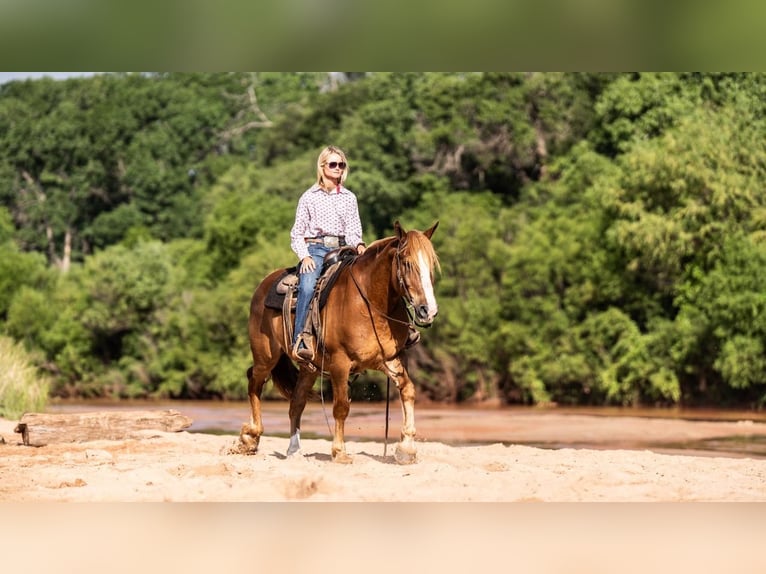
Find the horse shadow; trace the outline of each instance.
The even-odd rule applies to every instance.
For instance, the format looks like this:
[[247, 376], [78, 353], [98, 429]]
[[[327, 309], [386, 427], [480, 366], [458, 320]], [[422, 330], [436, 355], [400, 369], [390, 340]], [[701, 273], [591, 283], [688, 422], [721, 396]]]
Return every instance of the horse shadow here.
[[[377, 455], [363, 451], [357, 454], [359, 456], [363, 456], [373, 460], [381, 464], [398, 465], [393, 455]], [[301, 455], [305, 458], [309, 458], [322, 462], [332, 462], [332, 457], [330, 454], [314, 452]], [[273, 451], [270, 456], [274, 457], [280, 460], [287, 460], [289, 457], [285, 454], [277, 451]]]
[[[312, 458], [319, 461], [326, 462], [331, 462], [332, 458], [331, 455], [322, 453], [312, 453], [304, 454], [299, 451], [299, 452], [291, 456], [301, 456], [304, 458]], [[288, 457], [285, 453], [274, 451], [269, 455], [280, 460], [287, 460], [292, 457]]]
[[398, 465], [393, 455], [377, 455], [362, 451], [358, 455], [367, 457], [381, 464]]

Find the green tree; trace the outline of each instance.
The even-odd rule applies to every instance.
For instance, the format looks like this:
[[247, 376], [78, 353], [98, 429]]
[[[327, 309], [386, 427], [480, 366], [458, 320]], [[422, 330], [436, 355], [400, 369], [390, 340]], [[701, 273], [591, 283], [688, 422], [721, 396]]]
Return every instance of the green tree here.
[[[764, 202], [766, 75], [746, 73], [641, 73], [619, 74], [541, 73], [156, 73], [100, 75], [86, 80], [14, 82], [0, 88], [0, 330], [46, 358], [39, 362], [52, 377], [55, 394], [242, 398], [248, 357], [246, 328], [249, 296], [266, 272], [295, 263], [288, 237], [298, 196], [313, 182], [317, 152], [330, 142], [346, 148], [352, 166], [348, 186], [357, 194], [367, 241], [390, 234], [394, 219], [419, 229], [441, 221], [434, 239], [443, 269], [437, 280], [440, 318], [410, 355], [421, 392], [432, 399], [454, 401], [499, 397], [509, 402], [585, 404], [762, 404], [763, 346], [758, 285], [766, 225]], [[57, 278], [46, 269], [44, 259], [72, 272]]]
[[65, 269], [96, 247], [103, 247], [121, 239], [119, 232], [143, 224], [159, 239], [200, 235], [201, 225], [195, 169], [214, 148], [218, 135], [234, 112], [218, 91], [177, 77], [161, 78], [136, 75], [101, 75], [87, 79], [15, 83], [0, 92], [0, 181], [4, 203], [10, 207], [24, 248], [45, 252], [50, 261]]
[[761, 406], [766, 399], [764, 388], [764, 343], [766, 339], [766, 295], [763, 290], [763, 282], [766, 278], [766, 244], [743, 233], [737, 233], [726, 240], [712, 270], [704, 275], [697, 271], [695, 279], [687, 281], [679, 291], [677, 302], [680, 310], [676, 320], [678, 333], [684, 336], [676, 339], [676, 352], [688, 367], [684, 375], [686, 400], [691, 403], [714, 397], [724, 403], [727, 397]]
[[44, 257], [38, 253], [22, 253], [12, 241], [0, 242], [0, 320], [5, 319], [15, 294], [21, 289], [26, 286], [38, 288], [44, 288], [50, 278], [46, 265]]
[[[282, 244], [289, 251], [291, 229], [298, 197], [312, 182], [308, 177], [302, 186], [293, 191], [295, 198], [288, 200], [272, 192], [268, 186], [259, 182], [258, 171], [254, 165], [233, 168], [223, 176], [208, 195], [209, 213], [205, 220], [204, 239], [213, 261], [211, 271], [215, 277], [219, 277], [238, 265], [242, 256], [260, 242]], [[286, 258], [284, 264], [290, 263], [294, 258]]]
[[[759, 363], [736, 353], [757, 353], [759, 339], [734, 332], [728, 342], [709, 337], [720, 325], [710, 325], [689, 298], [716, 274], [711, 271], [722, 264], [723, 248], [729, 239], [743, 233], [756, 239], [763, 235], [764, 210], [762, 189], [765, 182], [763, 134], [766, 127], [760, 115], [762, 104], [749, 92], [740, 88], [727, 95], [720, 105], [697, 107], [678, 106], [685, 111], [667, 120], [665, 127], [642, 138], [632, 136], [625, 141], [624, 152], [618, 159], [621, 174], [599, 185], [604, 209], [604, 242], [616, 270], [622, 274], [625, 295], [616, 303], [629, 314], [644, 335], [672, 343], [659, 350], [664, 382], [671, 382], [669, 397], [689, 402], [722, 400], [726, 395], [733, 396], [726, 386], [748, 387], [755, 379]], [[739, 260], [729, 271], [736, 274], [745, 261]], [[698, 86], [685, 85], [687, 91]], [[744, 367], [737, 373], [735, 365]]]

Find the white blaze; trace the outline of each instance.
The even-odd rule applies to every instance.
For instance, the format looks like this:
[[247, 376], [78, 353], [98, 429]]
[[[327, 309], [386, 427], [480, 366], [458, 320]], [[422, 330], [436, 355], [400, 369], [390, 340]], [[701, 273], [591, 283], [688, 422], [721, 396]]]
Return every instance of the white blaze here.
[[431, 279], [431, 270], [423, 253], [418, 254], [421, 283], [425, 294], [428, 307], [428, 318], [431, 319], [437, 314], [438, 309]]

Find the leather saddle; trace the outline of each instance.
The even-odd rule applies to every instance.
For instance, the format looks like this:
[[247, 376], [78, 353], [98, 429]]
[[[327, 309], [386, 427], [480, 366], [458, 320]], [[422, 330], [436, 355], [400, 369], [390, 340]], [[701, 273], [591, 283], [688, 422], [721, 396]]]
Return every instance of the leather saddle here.
[[[320, 276], [317, 281], [309, 309], [307, 321], [307, 329], [321, 334], [319, 312], [324, 307], [329, 293], [337, 278], [339, 271], [353, 261], [356, 257], [356, 250], [348, 245], [330, 252], [325, 256]], [[266, 297], [265, 306], [273, 309], [282, 311], [284, 331], [287, 341], [291, 341], [294, 328], [294, 311], [296, 306], [299, 277], [298, 266], [286, 269], [273, 284]]]

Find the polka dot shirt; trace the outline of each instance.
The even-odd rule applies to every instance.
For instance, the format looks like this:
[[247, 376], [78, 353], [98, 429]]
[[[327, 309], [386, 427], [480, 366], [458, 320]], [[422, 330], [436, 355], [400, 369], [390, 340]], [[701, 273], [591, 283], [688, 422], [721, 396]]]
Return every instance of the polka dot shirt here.
[[349, 190], [342, 186], [338, 189], [328, 193], [316, 184], [302, 194], [297, 206], [295, 222], [291, 231], [291, 247], [300, 260], [309, 255], [305, 239], [326, 235], [345, 236], [346, 245], [355, 246], [362, 242], [362, 229], [356, 196]]

